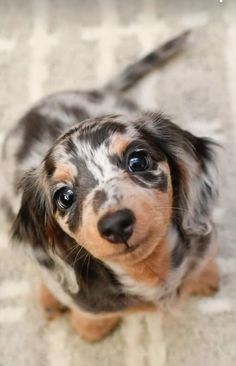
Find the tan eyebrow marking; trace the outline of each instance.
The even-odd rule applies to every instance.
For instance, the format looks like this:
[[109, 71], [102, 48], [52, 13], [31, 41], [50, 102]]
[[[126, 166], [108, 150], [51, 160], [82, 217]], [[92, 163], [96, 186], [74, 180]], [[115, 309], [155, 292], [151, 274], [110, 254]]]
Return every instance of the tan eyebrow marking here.
[[114, 136], [113, 134], [112, 140], [109, 147], [110, 153], [115, 154], [120, 156], [126, 149], [130, 143], [131, 142], [129, 138], [116, 134]]
[[74, 173], [72, 167], [70, 167], [63, 165], [61, 165], [57, 167], [53, 175], [53, 179], [56, 181], [71, 181], [73, 180], [75, 175], [72, 173]]

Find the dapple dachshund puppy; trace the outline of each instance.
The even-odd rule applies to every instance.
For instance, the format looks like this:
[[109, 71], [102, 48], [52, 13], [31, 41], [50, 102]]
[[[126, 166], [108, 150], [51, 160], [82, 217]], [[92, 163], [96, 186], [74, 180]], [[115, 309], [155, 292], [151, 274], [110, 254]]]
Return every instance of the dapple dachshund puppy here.
[[3, 148], [3, 158], [7, 191], [4, 195], [5, 206], [12, 219], [12, 239], [32, 251], [32, 255], [40, 267], [44, 281], [39, 294], [40, 303], [47, 313], [48, 318], [53, 318], [65, 307], [69, 310], [72, 325], [84, 339], [91, 341], [99, 340], [111, 331], [119, 321], [121, 316], [133, 311], [142, 311], [165, 308], [175, 302], [185, 293], [210, 294], [218, 289], [219, 278], [214, 259], [215, 239], [212, 212], [217, 193], [217, 171], [215, 161], [215, 145], [210, 139], [197, 137], [177, 126], [166, 117], [158, 113], [143, 113], [136, 104], [125, 98], [123, 93], [145, 75], [178, 53], [184, 47], [188, 31], [166, 43], [136, 63], [129, 66], [116, 78], [99, 90], [62, 92], [46, 97], [26, 113], [6, 137]]

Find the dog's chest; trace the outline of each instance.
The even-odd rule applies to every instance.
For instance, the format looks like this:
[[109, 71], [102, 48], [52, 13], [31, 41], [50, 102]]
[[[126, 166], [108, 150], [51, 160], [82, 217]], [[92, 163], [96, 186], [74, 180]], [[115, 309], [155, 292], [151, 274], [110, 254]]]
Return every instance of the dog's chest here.
[[117, 268], [114, 272], [120, 284], [112, 287], [104, 282], [104, 279], [98, 279], [95, 286], [89, 286], [84, 292], [84, 288], [79, 286], [77, 281], [76, 274], [72, 268], [60, 265], [55, 270], [43, 270], [44, 279], [49, 288], [56, 297], [64, 304], [71, 308], [78, 307], [83, 310], [96, 313], [114, 312], [119, 311], [132, 306], [147, 302], [151, 302], [159, 306], [165, 306], [176, 299], [177, 289], [181, 282], [184, 272], [184, 268], [177, 272], [168, 274], [166, 280], [161, 283], [152, 286], [140, 281], [135, 280], [131, 277]]
[[162, 279], [156, 274], [153, 275], [152, 283], [145, 282], [145, 274], [143, 280], [139, 280], [135, 279], [128, 274], [117, 266], [112, 266], [113, 270], [117, 275], [122, 286], [124, 292], [130, 296], [135, 296], [139, 298], [141, 302], [149, 302], [153, 303], [158, 307], [163, 307], [171, 305], [178, 296], [178, 289], [182, 282], [184, 276], [186, 272], [187, 266], [185, 262], [178, 269], [174, 271], [170, 271], [166, 274], [165, 278]]

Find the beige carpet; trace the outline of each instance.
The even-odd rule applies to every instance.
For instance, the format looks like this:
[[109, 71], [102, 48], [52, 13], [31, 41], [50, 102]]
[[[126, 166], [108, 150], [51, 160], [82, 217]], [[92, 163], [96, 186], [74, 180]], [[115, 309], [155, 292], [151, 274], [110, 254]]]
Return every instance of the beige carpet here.
[[236, 135], [236, 4], [234, 0], [145, 0], [6, 0], [0, 0], [0, 110], [1, 142], [5, 132], [31, 103], [47, 93], [63, 89], [94, 87], [103, 82], [125, 65], [167, 38], [188, 27], [194, 29], [187, 51], [162, 69], [151, 75], [130, 94], [139, 98], [144, 109], [160, 109], [172, 116], [175, 121], [200, 135], [211, 135], [225, 146], [220, 170], [222, 177], [222, 194], [216, 214], [219, 231], [219, 252], [218, 261], [222, 275], [221, 291], [213, 298], [191, 299], [167, 319], [162, 319], [159, 314], [128, 316], [116, 332], [99, 344], [89, 345], [79, 339], [68, 326], [67, 319], [63, 318], [48, 325], [44, 321], [35, 301], [34, 286], [38, 278], [37, 271], [21, 253], [12, 251], [9, 247], [4, 224], [1, 220], [0, 243], [0, 366], [188, 366], [236, 366], [236, 203], [235, 139]]

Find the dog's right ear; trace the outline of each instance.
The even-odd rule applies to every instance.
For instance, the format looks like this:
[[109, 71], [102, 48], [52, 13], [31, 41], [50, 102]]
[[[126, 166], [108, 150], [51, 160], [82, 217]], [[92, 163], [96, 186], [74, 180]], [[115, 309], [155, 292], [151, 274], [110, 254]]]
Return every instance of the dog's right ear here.
[[47, 201], [45, 190], [43, 188], [39, 173], [37, 169], [35, 169], [26, 174], [20, 183], [19, 189], [22, 193], [21, 203], [19, 211], [13, 224], [11, 232], [13, 240], [17, 242], [28, 243], [35, 248], [40, 247], [44, 247], [45, 250], [50, 240], [50, 225], [51, 221], [49, 213], [50, 212]]

